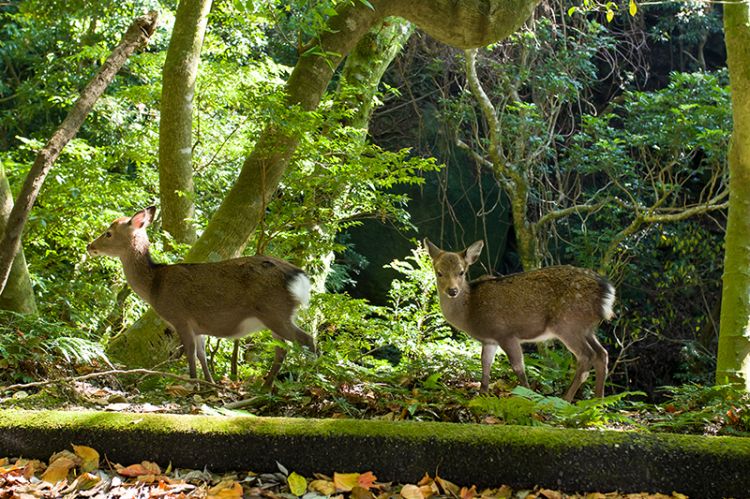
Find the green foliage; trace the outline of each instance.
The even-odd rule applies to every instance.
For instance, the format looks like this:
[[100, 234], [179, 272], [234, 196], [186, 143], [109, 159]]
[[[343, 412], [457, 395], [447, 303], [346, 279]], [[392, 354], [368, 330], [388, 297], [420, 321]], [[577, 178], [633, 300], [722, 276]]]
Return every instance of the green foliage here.
[[747, 433], [750, 429], [750, 395], [738, 386], [728, 385], [704, 386], [690, 383], [679, 386], [665, 387], [671, 394], [670, 400], [660, 405], [658, 413], [649, 415], [649, 427], [656, 429], [675, 432], [734, 435]]
[[469, 404], [476, 414], [488, 414], [498, 418], [506, 424], [537, 425], [553, 425], [571, 427], [603, 426], [618, 423], [634, 424], [634, 420], [618, 410], [624, 406], [624, 398], [644, 394], [637, 392], [623, 392], [605, 397], [578, 401], [572, 404], [558, 397], [544, 396], [519, 385], [506, 397], [484, 395], [474, 398]]
[[54, 374], [60, 374], [75, 366], [102, 363], [109, 363], [101, 345], [97, 340], [65, 324], [6, 311], [0, 311], [0, 383], [30, 382]]

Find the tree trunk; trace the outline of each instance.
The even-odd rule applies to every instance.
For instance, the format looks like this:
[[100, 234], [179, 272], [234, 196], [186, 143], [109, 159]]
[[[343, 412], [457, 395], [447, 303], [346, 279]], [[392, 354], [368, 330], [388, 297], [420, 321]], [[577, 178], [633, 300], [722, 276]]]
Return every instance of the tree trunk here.
[[[9, 310], [21, 313], [36, 313], [37, 309], [30, 279], [28, 272], [23, 250], [19, 249], [12, 264], [7, 284], [0, 296], [0, 310]], [[8, 181], [0, 162], [0, 235], [4, 233], [8, 218], [13, 206], [12, 192]]]
[[120, 43], [112, 52], [97, 75], [93, 78], [82, 92], [63, 122], [37, 156], [27, 176], [16, 201], [9, 216], [4, 235], [0, 243], [0, 294], [6, 285], [13, 261], [20, 248], [22, 233], [32, 207], [49, 171], [65, 145], [75, 136], [94, 105], [122, 66], [133, 52], [147, 42], [156, 27], [157, 13], [152, 11], [149, 15], [139, 18], [131, 24]]
[[[452, 0], [371, 0], [369, 4], [357, 2], [343, 5], [329, 23], [330, 30], [322, 34], [315, 50], [309, 50], [301, 55], [286, 84], [288, 106], [298, 106], [303, 112], [316, 109], [330, 81], [334, 71], [342, 59], [371, 28], [388, 16], [405, 18], [438, 40], [460, 48], [483, 46], [503, 38], [514, 32], [532, 13], [539, 0], [466, 0], [459, 2]], [[237, 180], [195, 244], [185, 257], [186, 262], [216, 261], [239, 256], [263, 215], [268, 199], [275, 191], [299, 141], [292, 131], [277, 123], [268, 123], [260, 135], [254, 149], [246, 159]], [[164, 357], [155, 357], [164, 341], [162, 333], [165, 325], [150, 311], [128, 331], [110, 342], [108, 354], [134, 365], [150, 365]], [[128, 349], [130, 345], [146, 355], [141, 357]]]
[[192, 221], [194, 213], [194, 194], [192, 160], [192, 130], [194, 90], [203, 41], [212, 0], [182, 0], [179, 4], [163, 71], [159, 139], [159, 173], [162, 226], [178, 243], [191, 244], [196, 241], [196, 231]]
[[733, 111], [733, 132], [729, 155], [730, 188], [728, 219], [725, 240], [725, 251], [719, 345], [717, 362], [716, 383], [739, 383], [750, 392], [750, 243], [750, 153], [750, 5], [746, 1], [724, 4], [724, 22]]

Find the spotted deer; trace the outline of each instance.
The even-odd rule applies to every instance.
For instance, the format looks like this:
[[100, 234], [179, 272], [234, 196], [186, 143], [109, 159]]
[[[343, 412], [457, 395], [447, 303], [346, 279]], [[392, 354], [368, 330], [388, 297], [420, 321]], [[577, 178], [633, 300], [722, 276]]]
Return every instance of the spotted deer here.
[[467, 279], [468, 267], [476, 262], [483, 248], [483, 241], [477, 241], [461, 252], [444, 251], [425, 238], [424, 244], [430, 255], [435, 273], [441, 309], [447, 321], [482, 343], [482, 376], [480, 391], [484, 393], [488, 391], [491, 368], [498, 346], [506, 353], [512, 368], [523, 386], [528, 387], [521, 343], [558, 339], [573, 353], [577, 361], [577, 368], [572, 382], [564, 397], [568, 402], [573, 399], [593, 366], [596, 373], [596, 395], [603, 398], [609, 354], [596, 338], [596, 328], [601, 321], [612, 319], [615, 290], [611, 283], [591, 270], [567, 266], [553, 266], [501, 277], [485, 276], [471, 282]]
[[[225, 338], [240, 338], [260, 329], [270, 329], [274, 337], [281, 340], [295, 341], [315, 351], [314, 339], [295, 324], [294, 319], [298, 306], [308, 304], [311, 286], [309, 279], [302, 270], [283, 260], [267, 256], [253, 256], [208, 263], [161, 264], [153, 262], [149, 250], [150, 243], [146, 230], [154, 218], [156, 208], [152, 206], [138, 212], [131, 217], [122, 217], [114, 221], [104, 233], [86, 247], [91, 256], [103, 255], [120, 258], [128, 285], [157, 312], [179, 335], [187, 358], [190, 376], [197, 379], [195, 358], [199, 360], [206, 380], [213, 381], [206, 359], [203, 335]], [[270, 386], [278, 373], [287, 350], [277, 345], [272, 366], [265, 378], [265, 385]]]

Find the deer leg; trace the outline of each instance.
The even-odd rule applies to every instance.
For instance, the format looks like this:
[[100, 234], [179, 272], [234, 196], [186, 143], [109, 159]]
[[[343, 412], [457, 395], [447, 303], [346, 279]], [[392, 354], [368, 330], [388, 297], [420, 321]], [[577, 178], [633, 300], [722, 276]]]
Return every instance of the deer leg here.
[[214, 380], [208, 366], [205, 353], [205, 338], [201, 335], [197, 335], [195, 340], [197, 356], [202, 368], [206, 381], [214, 383]]
[[192, 379], [197, 379], [196, 364], [196, 344], [195, 337], [187, 326], [176, 328], [181, 339], [183, 346], [184, 352], [188, 362], [189, 374]]
[[608, 372], [608, 352], [601, 344], [596, 337], [594, 332], [586, 338], [589, 345], [594, 351], [596, 355], [594, 359], [594, 365], [596, 376], [596, 387], [595, 392], [597, 397], [604, 397], [604, 387]]
[[482, 346], [481, 360], [482, 366], [482, 378], [480, 388], [480, 393], [487, 393], [489, 385], [490, 375], [491, 369], [498, 346], [496, 343], [483, 343]]
[[580, 387], [587, 378], [593, 362], [597, 355], [596, 351], [591, 347], [585, 336], [573, 334], [561, 335], [559, 337], [576, 358], [577, 368], [572, 382], [564, 397], [566, 401], [571, 402], [578, 391]]
[[500, 345], [507, 356], [510, 364], [513, 370], [517, 376], [521, 385], [529, 389], [529, 384], [526, 376], [522, 346], [520, 342], [514, 338], [508, 338], [501, 343]]
[[285, 348], [277, 346], [275, 349], [275, 357], [271, 368], [267, 374], [264, 379], [263, 387], [266, 389], [270, 389], [279, 371], [283, 361], [288, 351]]

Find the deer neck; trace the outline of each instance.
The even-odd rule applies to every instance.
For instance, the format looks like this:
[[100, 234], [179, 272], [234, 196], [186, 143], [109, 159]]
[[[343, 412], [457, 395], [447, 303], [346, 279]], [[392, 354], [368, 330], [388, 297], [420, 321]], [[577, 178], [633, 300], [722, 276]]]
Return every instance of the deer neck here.
[[469, 304], [471, 296], [471, 289], [466, 281], [461, 286], [459, 295], [453, 298], [450, 297], [441, 292], [439, 295], [441, 309], [447, 321], [454, 326], [466, 332], [469, 327]]
[[134, 244], [134, 250], [120, 257], [127, 282], [136, 293], [148, 303], [152, 304], [153, 297], [152, 296], [153, 284], [155, 280], [155, 269], [157, 266], [152, 259], [149, 250], [148, 244]]

